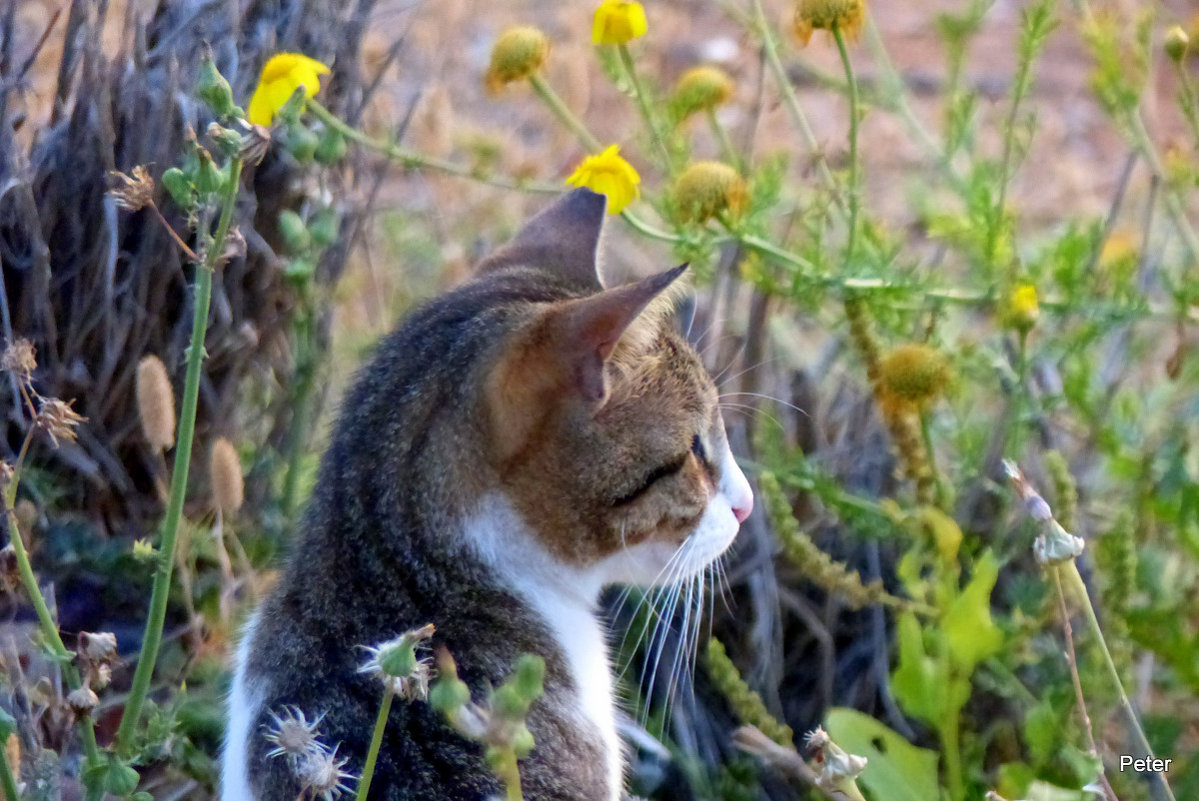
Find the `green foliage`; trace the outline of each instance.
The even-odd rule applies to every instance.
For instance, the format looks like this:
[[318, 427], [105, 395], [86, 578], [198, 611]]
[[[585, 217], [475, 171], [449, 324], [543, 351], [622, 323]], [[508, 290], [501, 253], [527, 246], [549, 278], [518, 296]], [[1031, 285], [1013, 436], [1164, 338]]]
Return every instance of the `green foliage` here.
[[938, 757], [936, 752], [914, 746], [880, 722], [856, 710], [841, 708], [834, 708], [829, 711], [825, 726], [832, 738], [848, 752], [866, 757], [868, 769], [857, 779], [874, 797], [891, 801], [927, 801], [938, 797]]

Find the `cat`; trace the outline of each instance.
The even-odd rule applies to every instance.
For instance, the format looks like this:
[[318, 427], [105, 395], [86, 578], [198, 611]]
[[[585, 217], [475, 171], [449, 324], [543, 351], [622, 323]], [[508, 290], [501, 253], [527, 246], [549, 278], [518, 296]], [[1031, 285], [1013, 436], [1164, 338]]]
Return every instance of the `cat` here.
[[[448, 649], [476, 699], [503, 682], [522, 652], [545, 658], [545, 691], [527, 716], [536, 747], [520, 764], [526, 801], [614, 801], [622, 796], [623, 764], [604, 627], [596, 613], [600, 592], [609, 583], [653, 585], [694, 576], [725, 552], [753, 505], [752, 491], [729, 450], [714, 384], [668, 314], [685, 265], [620, 287], [604, 288], [597, 268], [607, 198], [583, 188], [564, 194], [479, 265], [470, 281], [417, 309], [380, 344], [347, 396], [282, 579], [245, 627], [236, 659], [222, 772], [223, 801], [294, 801], [302, 791], [287, 758], [271, 755], [270, 728], [286, 717], [314, 722], [349, 774], [361, 770], [382, 694], [378, 680], [357, 671], [367, 647], [431, 622], [437, 628], [433, 642]], [[456, 734], [427, 703], [396, 701], [390, 712], [370, 794], [371, 799], [479, 801], [503, 794], [501, 785], [484, 764], [481, 747]]]

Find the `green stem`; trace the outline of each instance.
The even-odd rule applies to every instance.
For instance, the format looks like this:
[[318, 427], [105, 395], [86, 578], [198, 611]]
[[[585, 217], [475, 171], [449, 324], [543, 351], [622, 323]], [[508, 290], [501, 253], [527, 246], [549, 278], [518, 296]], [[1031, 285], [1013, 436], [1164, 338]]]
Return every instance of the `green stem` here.
[[1181, 238], [1190, 258], [1194, 260], [1199, 259], [1199, 238], [1189, 220], [1176, 188], [1168, 179], [1163, 163], [1149, 135], [1139, 111], [1134, 110], [1129, 116], [1128, 125], [1134, 145], [1148, 162], [1153, 173], [1162, 181], [1164, 198], [1167, 210]]
[[706, 115], [710, 126], [724, 156], [740, 173], [744, 171], [745, 166], [736, 149], [733, 145], [724, 126], [720, 123], [714, 108], [707, 108]]
[[1199, 147], [1199, 100], [1197, 100], [1195, 87], [1189, 72], [1182, 60], [1174, 61], [1176, 75], [1179, 82], [1179, 102], [1191, 133], [1195, 140], [1195, 145]]
[[946, 775], [950, 797], [956, 801], [961, 801], [964, 797], [964, 789], [960, 749], [959, 709], [953, 708], [947, 712], [939, 731], [942, 744]]
[[185, 497], [191, 457], [206, 335], [214, 274], [230, 229], [240, 185], [242, 160], [236, 157], [231, 160], [230, 177], [220, 199], [221, 212], [216, 231], [205, 253], [204, 262], [196, 267], [195, 295], [192, 331], [187, 353], [187, 370], [178, 426], [177, 444], [166, 516], [164, 520], [159, 559], [154, 578], [150, 606], [137, 666], [116, 736], [117, 753], [128, 755], [132, 748], [133, 738], [139, 724], [143, 705], [148, 693], [161, 642], [175, 559], [175, 550]]
[[[1128, 719], [1134, 739], [1146, 758], [1153, 757], [1153, 752], [1131, 702], [1126, 693], [1117, 668], [1111, 655], [1086, 587], [1074, 561], [1072, 560], [1067, 564], [1059, 566], [1059, 570], [1079, 602], [1092, 635], [1097, 643], [1110, 679], [1118, 693], [1122, 709]], [[1175, 797], [1163, 773], [1159, 771], [1154, 771], [1166, 798], [1174, 801]]]
[[544, 81], [540, 75], [535, 73], [529, 79], [531, 85], [535, 92], [558, 118], [563, 122], [590, 151], [597, 152], [602, 149], [600, 142], [589, 132], [581, 121], [570, 110], [554, 90]]
[[858, 132], [860, 111], [858, 86], [840, 26], [834, 26], [832, 32], [836, 42], [848, 84], [849, 94], [849, 137], [850, 159], [849, 194], [849, 215], [847, 241], [844, 262], [844, 266], [847, 271], [852, 265], [856, 242], [860, 200], [860, 169], [858, 147]]
[[932, 475], [936, 492], [936, 500], [938, 507], [943, 509], [947, 507], [948, 493], [945, 483], [938, 469], [933, 444], [929, 419], [929, 415], [922, 411], [918, 413], [923, 445], [925, 450], [929, 469]]
[[[72, 690], [82, 687], [82, 680], [71, 661], [72, 653], [65, 647], [56, 621], [50, 611], [33, 570], [29, 554], [25, 546], [17, 524], [14, 509], [24, 459], [32, 439], [32, 428], [24, 441], [15, 463], [14, 472], [5, 491], [3, 512], [8, 524], [9, 543], [14, 551], [22, 584], [34, 607], [45, 643], [54, 653], [54, 657], [59, 663], [68, 687]], [[89, 718], [80, 718], [78, 722], [88, 766], [98, 764], [100, 757], [93, 727]]]
[[673, 171], [673, 160], [650, 104], [649, 99], [643, 88], [637, 75], [634, 62], [625, 43], [618, 43], [617, 48], [620, 60], [632, 87], [640, 112], [648, 127], [653, 140], [660, 151], [663, 158], [663, 165], [669, 173]]
[[813, 130], [800, 105], [792, 84], [778, 53], [778, 47], [762, 7], [761, 0], [754, 0], [754, 26], [766, 56], [767, 64], [779, 89], [786, 107], [807, 148], [817, 156], [817, 166], [822, 179], [832, 192], [835, 202], [841, 203], [837, 190], [838, 186]]
[[356, 801], [366, 801], [375, 769], [384, 731], [387, 723], [394, 694], [389, 687], [385, 687], [383, 696], [375, 723], [371, 740], [364, 767], [358, 785]]
[[0, 785], [2, 785], [7, 801], [19, 801], [16, 783], [12, 770], [9, 766], [6, 753], [0, 753]]
[[561, 187], [556, 185], [488, 175], [470, 167], [442, 159], [417, 153], [390, 142], [371, 137], [346, 123], [314, 99], [308, 99], [306, 108], [325, 124], [347, 138], [396, 162], [406, 168], [426, 168], [469, 179], [488, 185], [500, 188], [539, 193], [561, 193]]

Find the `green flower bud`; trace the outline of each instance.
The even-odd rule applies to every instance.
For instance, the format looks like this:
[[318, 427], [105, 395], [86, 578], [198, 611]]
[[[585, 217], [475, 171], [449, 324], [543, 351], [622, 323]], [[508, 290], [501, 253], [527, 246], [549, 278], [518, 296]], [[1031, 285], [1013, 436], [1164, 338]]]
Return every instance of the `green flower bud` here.
[[193, 179], [196, 191], [202, 195], [216, 194], [222, 190], [228, 179], [228, 171], [217, 166], [210, 153], [201, 146], [198, 150], [199, 163]]
[[327, 247], [337, 241], [340, 231], [340, 217], [336, 211], [331, 208], [324, 208], [313, 214], [309, 221], [308, 230], [313, 242], [320, 247]]
[[539, 656], [531, 654], [523, 654], [518, 660], [514, 668], [512, 677], [509, 681], [522, 698], [530, 702], [541, 696], [544, 688], [543, 682], [545, 670], [545, 660]]
[[286, 209], [279, 214], [279, 226], [284, 244], [288, 251], [292, 253], [297, 253], [307, 250], [311, 244], [311, 237], [303, 220], [294, 210]]
[[320, 143], [320, 139], [314, 132], [299, 124], [288, 126], [284, 141], [284, 145], [288, 152], [301, 164], [306, 164], [312, 161]]
[[210, 55], [205, 55], [201, 62], [196, 89], [196, 93], [209, 107], [218, 118], [223, 118], [232, 115], [235, 109], [231, 88], [228, 82], [218, 70]]
[[195, 187], [181, 168], [173, 167], [165, 171], [161, 177], [160, 183], [166, 190], [176, 204], [185, 211], [190, 211], [195, 203]]
[[676, 119], [681, 120], [698, 112], [711, 110], [727, 102], [734, 92], [735, 85], [731, 77], [720, 68], [712, 66], [698, 66], [690, 69], [683, 73], [675, 87], [670, 103], [672, 111]]
[[444, 715], [452, 714], [470, 701], [470, 692], [468, 686], [455, 676], [448, 676], [443, 674], [430, 691], [428, 702], [433, 708]]
[[218, 152], [227, 157], [232, 156], [240, 151], [242, 144], [242, 138], [240, 134], [233, 130], [214, 122], [208, 126], [206, 133], [213, 143]]
[[306, 257], [297, 257], [289, 261], [284, 270], [284, 276], [298, 282], [306, 280], [310, 278], [314, 275], [316, 268], [316, 264], [313, 259]]
[[523, 697], [516, 688], [513, 683], [509, 682], [494, 690], [491, 695], [491, 706], [494, 712], [510, 720], [517, 720], [522, 719], [528, 711], [530, 700]]
[[108, 793], [120, 797], [128, 796], [135, 791], [140, 780], [139, 775], [136, 770], [129, 766], [118, 762], [114, 760], [107, 765], [103, 782], [103, 788]]
[[511, 742], [512, 751], [518, 759], [523, 759], [531, 752], [535, 745], [534, 737], [526, 725], [521, 725], [513, 734]]
[[320, 139], [314, 154], [315, 159], [319, 164], [330, 165], [337, 163], [345, 156], [347, 148], [345, 138], [337, 130], [327, 129]]
[[415, 648], [411, 643], [392, 648], [380, 656], [379, 665], [383, 673], [388, 676], [406, 678], [411, 674], [416, 664]]
[[1173, 61], [1180, 64], [1186, 55], [1189, 45], [1189, 37], [1186, 31], [1180, 25], [1174, 25], [1166, 31], [1164, 42], [1164, 49], [1168, 57]]

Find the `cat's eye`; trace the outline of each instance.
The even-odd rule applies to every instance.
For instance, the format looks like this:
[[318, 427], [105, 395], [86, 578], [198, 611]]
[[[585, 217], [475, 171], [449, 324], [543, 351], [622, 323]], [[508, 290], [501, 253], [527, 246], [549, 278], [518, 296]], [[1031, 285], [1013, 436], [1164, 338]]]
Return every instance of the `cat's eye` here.
[[652, 488], [654, 484], [666, 477], [676, 474], [685, 466], [687, 454], [683, 454], [670, 462], [660, 465], [649, 472], [640, 483], [636, 489], [631, 492], [619, 497], [613, 501], [613, 506], [619, 506], [633, 502]]
[[703, 464], [708, 464], [707, 452], [699, 435], [694, 435], [691, 447], [691, 452], [694, 453]]

